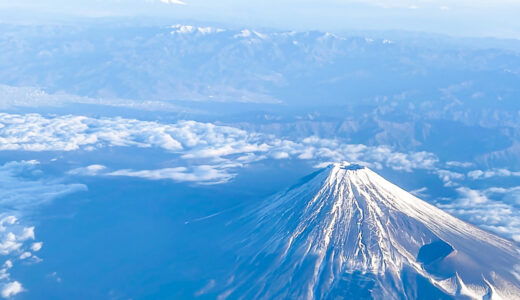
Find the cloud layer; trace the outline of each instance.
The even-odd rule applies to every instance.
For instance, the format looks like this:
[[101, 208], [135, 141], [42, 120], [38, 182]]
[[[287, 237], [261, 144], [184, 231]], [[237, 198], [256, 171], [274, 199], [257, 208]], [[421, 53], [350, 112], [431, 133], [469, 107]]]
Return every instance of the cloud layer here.
[[15, 267], [15, 263], [22, 260], [27, 264], [37, 263], [42, 260], [34, 254], [42, 249], [43, 243], [35, 241], [35, 227], [25, 224], [24, 217], [38, 206], [49, 202], [56, 198], [81, 190], [85, 190], [86, 186], [79, 184], [64, 184], [54, 180], [38, 178], [39, 172], [38, 168], [39, 161], [14, 161], [0, 165], [0, 256], [7, 259], [0, 269], [0, 295], [5, 298], [9, 298], [25, 290], [21, 282], [11, 279], [10, 270]]
[[410, 171], [414, 169], [433, 169], [438, 160], [435, 155], [425, 152], [399, 153], [386, 146], [370, 146], [344, 143], [339, 140], [325, 139], [310, 137], [296, 141], [281, 139], [272, 136], [249, 132], [236, 128], [192, 121], [180, 121], [170, 124], [121, 118], [105, 118], [99, 119], [80, 116], [64, 116], [47, 118], [38, 114], [21, 115], [0, 113], [0, 150], [45, 151], [66, 151], [85, 150], [90, 151], [107, 147], [129, 147], [158, 148], [178, 155], [184, 160], [204, 160], [220, 164], [227, 162], [229, 166], [241, 165], [254, 161], [268, 158], [279, 159], [294, 159], [322, 161], [332, 161], [345, 160], [364, 163], [375, 168], [387, 167], [398, 170]]
[[482, 190], [476, 190], [466, 187], [458, 187], [456, 190], [460, 196], [456, 200], [448, 204], [441, 204], [440, 207], [452, 214], [479, 226], [520, 243], [520, 216], [518, 213], [520, 206], [520, 186], [511, 188], [499, 188], [493, 187]]
[[35, 161], [23, 161], [19, 162], [13, 161], [0, 166], [0, 205], [4, 210], [8, 209], [15, 212], [24, 211], [46, 203], [58, 197], [81, 190], [85, 190], [86, 186], [79, 184], [64, 184], [57, 181], [49, 180], [31, 180], [22, 178], [18, 175], [24, 172], [31, 174], [40, 172], [36, 168], [39, 162]]
[[236, 170], [253, 162], [268, 159], [291, 159], [306, 160], [315, 163], [346, 160], [352, 162], [362, 163], [376, 169], [384, 167], [410, 172], [415, 169], [434, 169], [438, 160], [435, 155], [425, 152], [400, 153], [387, 146], [369, 146], [357, 144], [348, 144], [339, 140], [323, 139], [313, 136], [295, 141], [277, 138], [273, 136], [249, 132], [236, 128], [192, 121], [180, 121], [170, 124], [121, 118], [92, 118], [72, 115], [47, 118], [38, 114], [21, 115], [0, 113], [0, 150], [43, 151], [91, 151], [108, 147], [127, 147], [156, 148], [175, 154], [181, 164], [154, 170], [138, 170], [128, 169], [109, 172], [105, 170], [106, 166], [94, 165], [69, 171], [70, 175], [93, 175], [128, 176], [152, 179], [168, 179], [208, 184], [225, 182], [233, 178]]

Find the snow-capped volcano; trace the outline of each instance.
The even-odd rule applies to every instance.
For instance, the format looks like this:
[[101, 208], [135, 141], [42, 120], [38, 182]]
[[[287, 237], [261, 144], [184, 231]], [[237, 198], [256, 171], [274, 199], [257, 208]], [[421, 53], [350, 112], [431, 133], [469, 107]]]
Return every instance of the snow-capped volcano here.
[[337, 163], [307, 177], [302, 183], [270, 199], [243, 219], [250, 230], [240, 246], [240, 265], [221, 296], [248, 299], [485, 299], [520, 299], [520, 249], [511, 242], [491, 234], [456, 218], [406, 192], [369, 169], [355, 164]]

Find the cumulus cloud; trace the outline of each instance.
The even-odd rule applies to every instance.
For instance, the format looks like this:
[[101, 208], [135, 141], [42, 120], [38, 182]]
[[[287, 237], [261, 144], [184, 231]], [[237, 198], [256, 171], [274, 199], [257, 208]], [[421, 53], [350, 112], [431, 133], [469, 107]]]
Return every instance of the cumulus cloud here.
[[384, 166], [397, 170], [410, 172], [414, 169], [434, 169], [438, 159], [434, 154], [425, 152], [419, 152], [403, 153], [394, 151], [392, 148], [385, 146], [369, 146], [358, 144], [349, 144], [333, 139], [324, 139], [313, 136], [304, 139], [300, 141], [292, 141], [275, 139], [269, 143], [270, 146], [267, 154], [271, 157], [278, 159], [287, 158], [296, 158], [304, 160], [325, 161], [348, 161], [356, 163], [361, 163], [376, 169], [380, 169]]
[[21, 241], [25, 241], [31, 239], [35, 239], [34, 227], [25, 227], [22, 232], [18, 238]]
[[8, 232], [7, 234], [3, 235], [1, 240], [0, 243], [0, 255], [7, 255], [21, 248], [22, 244], [18, 239], [17, 241], [17, 236], [12, 232]]
[[518, 213], [518, 207], [514, 207], [520, 203], [514, 204], [506, 198], [514, 191], [520, 191], [520, 187], [508, 188], [489, 188], [482, 190], [476, 190], [466, 187], [458, 187], [456, 190], [460, 196], [451, 203], [447, 204], [440, 204], [439, 206], [454, 215], [483, 228], [509, 238], [520, 243], [520, 216]]
[[[287, 140], [230, 127], [192, 121], [180, 121], [170, 124], [121, 118], [90, 118], [82, 116], [64, 116], [47, 118], [37, 114], [20, 115], [0, 113], [0, 150], [53, 151], [93, 150], [108, 147], [129, 147], [158, 148], [171, 153], [186, 161], [197, 161], [201, 170], [218, 164], [220, 166], [207, 171], [218, 183], [230, 178], [233, 171], [223, 171], [243, 166], [252, 162], [269, 158], [278, 159], [292, 159], [311, 160], [316, 162], [345, 160], [366, 165], [378, 169], [384, 167], [410, 172], [415, 169], [434, 170], [439, 158], [429, 152], [415, 152], [407, 153], [397, 152], [386, 146], [370, 146], [355, 144], [349, 144], [333, 139], [324, 139], [313, 136], [295, 141]], [[168, 177], [178, 180], [190, 181], [202, 177], [197, 174], [197, 168], [192, 171], [174, 169], [181, 166], [177, 166], [164, 170], [149, 170], [145, 171], [125, 170], [118, 174], [131, 174], [145, 178]], [[71, 170], [69, 174], [80, 175], [93, 175], [103, 172], [104, 165], [92, 165], [85, 168]]]
[[41, 250], [42, 246], [43, 246], [43, 242], [35, 242], [37, 243], [33, 243], [30, 248], [32, 251], [36, 252], [40, 250]]
[[505, 177], [516, 176], [520, 176], [520, 172], [515, 171], [511, 171], [507, 169], [499, 168], [501, 169], [493, 169], [484, 171], [480, 170], [474, 170], [467, 173], [468, 177], [475, 180], [480, 179], [485, 179], [495, 177]]
[[437, 169], [432, 172], [436, 174], [437, 174], [440, 179], [444, 182], [444, 186], [448, 187], [452, 187], [460, 185], [454, 181], [465, 179], [465, 175], [460, 173], [448, 170], [441, 169]]
[[451, 167], [468, 168], [474, 166], [474, 163], [468, 162], [467, 162], [449, 161], [445, 163], [447, 165], [445, 166]]
[[6, 226], [15, 224], [17, 220], [18, 219], [14, 216], [6, 216], [1, 219], [0, 220], [0, 232], [2, 232], [6, 231]]
[[237, 169], [254, 162], [271, 158], [279, 160], [284, 159], [297, 159], [321, 162], [340, 161], [349, 161], [363, 164], [379, 170], [384, 166], [397, 170], [409, 172], [415, 169], [433, 170], [438, 159], [432, 154], [424, 152], [410, 153], [401, 153], [392, 151], [390, 147], [371, 147], [363, 145], [355, 145], [345, 144], [334, 140], [320, 139], [315, 137], [307, 138], [299, 142], [275, 139], [268, 139], [258, 136], [244, 136], [244, 139], [236, 139], [223, 136], [222, 140], [214, 139], [209, 143], [205, 142], [190, 149], [186, 145], [183, 151], [178, 151], [182, 160], [187, 161], [198, 161], [205, 160], [209, 163], [188, 168], [181, 166], [151, 170], [134, 170], [128, 169], [109, 172], [104, 166], [97, 165], [71, 170], [68, 174], [81, 175], [129, 176], [156, 180], [161, 179], [168, 179], [179, 181], [206, 183], [221, 183], [226, 182], [234, 177]]
[[38, 114], [19, 115], [0, 113], [0, 150], [51, 151], [72, 151], [81, 149], [90, 150], [105, 147], [154, 147], [161, 148], [167, 151], [178, 152], [187, 148], [196, 152], [198, 146], [205, 146], [201, 154], [211, 155], [209, 147], [212, 146], [214, 151], [225, 151], [221, 154], [227, 154], [248, 151], [256, 146], [248, 141], [255, 138], [241, 130], [235, 128], [191, 121], [180, 121], [174, 124], [164, 124], [131, 119], [115, 118], [96, 119], [79, 116], [64, 116], [52, 118], [46, 118]]
[[18, 257], [22, 260], [29, 258], [32, 256], [32, 253], [28, 251], [24, 252]]
[[20, 282], [16, 281], [11, 281], [13, 282], [9, 282], [3, 285], [1, 292], [2, 297], [5, 298], [9, 298], [22, 292], [23, 290], [22, 284]]
[[183, 182], [196, 182], [200, 184], [215, 184], [227, 182], [236, 175], [228, 173], [225, 167], [217, 167], [209, 165], [201, 165], [193, 168], [191, 170], [185, 167], [168, 168], [153, 170], [142, 170], [138, 171], [130, 170], [120, 170], [108, 173], [105, 175], [112, 176], [119, 176], [136, 177], [154, 180], [166, 179]]
[[97, 164], [96, 164], [85, 167], [79, 168], [77, 168], [69, 171], [68, 174], [72, 175], [76, 175], [93, 176], [98, 174], [106, 169], [106, 166]]
[[186, 5], [186, 3], [180, 0], [160, 0], [161, 3], [170, 4], [182, 5]]
[[41, 248], [42, 243], [40, 242], [33, 243], [30, 246], [30, 241], [34, 241], [35, 237], [34, 232], [34, 227], [25, 227], [15, 216], [2, 214], [4, 215], [0, 215], [0, 255], [8, 258], [0, 269], [0, 284], [2, 288], [1, 294], [5, 299], [15, 295], [23, 290], [21, 284], [17, 281], [11, 281], [11, 276], [10, 271], [14, 266], [14, 262], [18, 260], [26, 260], [30, 258], [32, 263], [36, 263], [42, 260], [35, 256], [27, 250], [32, 249]]
[[0, 281], [3, 281], [9, 278], [10, 274], [8, 272], [13, 266], [13, 264], [11, 260], [6, 260], [1, 269], [0, 270]]
[[25, 216], [40, 205], [47, 203], [58, 197], [87, 188], [82, 184], [64, 184], [56, 180], [41, 178], [41, 173], [38, 169], [39, 161], [32, 160], [30, 161], [13, 161], [0, 165], [0, 207], [2, 211], [0, 215], [0, 255], [8, 258], [5, 263], [0, 269], [0, 284], [2, 288], [1, 295], [6, 298], [15, 295], [23, 290], [21, 283], [17, 281], [11, 281], [9, 270], [14, 267], [16, 261], [23, 260], [27, 263], [36, 263], [42, 260], [33, 255], [31, 251], [39, 251], [42, 247], [42, 242], [36, 242], [35, 227], [26, 225]]

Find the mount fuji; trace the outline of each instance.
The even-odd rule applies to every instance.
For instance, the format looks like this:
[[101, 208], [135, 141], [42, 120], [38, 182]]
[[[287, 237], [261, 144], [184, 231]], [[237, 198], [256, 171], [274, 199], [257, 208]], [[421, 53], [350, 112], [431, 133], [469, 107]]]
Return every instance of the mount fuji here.
[[297, 185], [271, 198], [240, 218], [244, 237], [236, 246], [239, 256], [236, 269], [220, 291], [220, 298], [259, 299], [520, 299], [520, 248], [512, 242], [494, 235], [460, 220], [414, 196], [386, 180], [368, 168], [356, 164], [336, 163], [306, 177]]

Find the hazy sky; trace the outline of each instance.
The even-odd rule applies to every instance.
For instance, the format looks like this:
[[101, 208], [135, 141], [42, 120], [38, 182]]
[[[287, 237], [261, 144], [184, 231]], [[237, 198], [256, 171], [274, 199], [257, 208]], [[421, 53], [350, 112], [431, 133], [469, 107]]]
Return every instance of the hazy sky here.
[[520, 1], [516, 0], [451, 0], [391, 0], [387, 1], [373, 0], [249, 0], [245, 1], [229, 0], [48, 0], [0, 0], [0, 20], [7, 22], [34, 20], [50, 20], [58, 18], [122, 16], [148, 16], [166, 18], [174, 20], [192, 20], [228, 23], [232, 25], [297, 29], [344, 30], [345, 29], [376, 29], [381, 30], [398, 29], [444, 33], [455, 35], [520, 38]]

